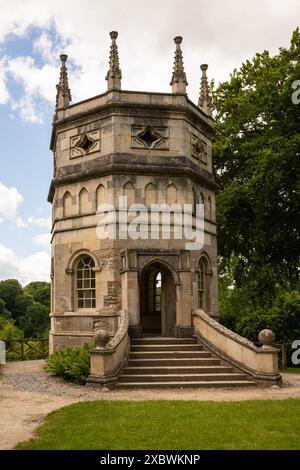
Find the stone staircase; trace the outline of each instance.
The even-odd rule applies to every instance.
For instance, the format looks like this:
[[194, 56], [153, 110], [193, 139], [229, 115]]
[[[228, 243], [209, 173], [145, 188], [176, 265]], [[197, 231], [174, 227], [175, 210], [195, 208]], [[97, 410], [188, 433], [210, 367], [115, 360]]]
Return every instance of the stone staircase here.
[[193, 338], [179, 338], [153, 337], [149, 336], [144, 338], [131, 340], [131, 348], [129, 356], [128, 365], [123, 370], [116, 387], [129, 389], [142, 388], [191, 388], [228, 387], [237, 387], [254, 386], [257, 384], [246, 375], [235, 371], [230, 365], [226, 365], [219, 359], [215, 357]]

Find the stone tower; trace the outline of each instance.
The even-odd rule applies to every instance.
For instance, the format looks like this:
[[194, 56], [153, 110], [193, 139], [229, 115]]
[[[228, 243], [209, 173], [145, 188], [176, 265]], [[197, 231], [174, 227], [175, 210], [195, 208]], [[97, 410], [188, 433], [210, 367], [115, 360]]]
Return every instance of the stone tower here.
[[[48, 199], [52, 204], [52, 295], [50, 351], [92, 343], [96, 328], [107, 332], [110, 338], [114, 336], [118, 327], [119, 311], [126, 310], [129, 315], [129, 333], [131, 337], [152, 334], [165, 336], [187, 337], [192, 335], [192, 312], [199, 308], [217, 319], [217, 251], [215, 209], [216, 184], [213, 177], [211, 144], [213, 135], [209, 91], [206, 75], [207, 65], [202, 65], [201, 89], [198, 106], [189, 100], [186, 91], [187, 83], [181, 47], [182, 38], [176, 36], [174, 66], [171, 81], [172, 93], [159, 93], [121, 90], [121, 73], [117, 44], [117, 32], [110, 32], [111, 44], [108, 72], [106, 78], [109, 89], [103, 94], [72, 104], [66, 64], [67, 56], [61, 54], [61, 65], [51, 143], [54, 159], [54, 172]], [[175, 238], [176, 215], [185, 205], [191, 209], [191, 229], [196, 228], [196, 206], [204, 208], [204, 239], [197, 249], [191, 249], [186, 235]], [[168, 216], [168, 208], [173, 205], [177, 206], [170, 214], [170, 237], [163, 228], [163, 213]], [[107, 237], [99, 236], [105, 225], [104, 220], [114, 220], [118, 221]], [[154, 209], [156, 224], [150, 228], [149, 208]], [[131, 212], [120, 206], [120, 196], [130, 206]], [[137, 230], [130, 237], [125, 229], [131, 224]], [[161, 203], [167, 207], [160, 212], [158, 207]], [[138, 217], [140, 224], [134, 222]]]

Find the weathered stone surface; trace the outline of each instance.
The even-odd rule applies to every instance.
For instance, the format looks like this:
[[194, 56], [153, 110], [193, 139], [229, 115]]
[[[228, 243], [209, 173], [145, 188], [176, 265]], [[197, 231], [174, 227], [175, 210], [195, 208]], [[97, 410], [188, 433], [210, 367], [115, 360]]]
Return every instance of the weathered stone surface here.
[[[49, 200], [53, 205], [52, 253], [52, 301], [50, 343], [52, 351], [95, 341], [95, 324], [99, 322], [102, 337], [114, 337], [118, 327], [118, 311], [128, 310], [130, 331], [140, 335], [142, 331], [142, 318], [150, 293], [143, 290], [142, 284], [160, 268], [163, 276], [162, 301], [165, 305], [161, 320], [165, 333], [184, 337], [192, 333], [192, 311], [198, 307], [199, 258], [205, 255], [205, 309], [213, 318], [218, 316], [217, 295], [217, 254], [215, 208], [215, 193], [217, 189], [212, 170], [212, 142], [213, 134], [211, 118], [188, 99], [183, 88], [187, 86], [180, 46], [181, 41], [177, 37], [173, 81], [174, 93], [156, 93], [121, 91], [121, 78], [116, 41], [116, 32], [111, 32], [110, 68], [107, 75], [108, 89], [106, 93], [59, 109], [53, 124], [51, 147], [55, 156], [55, 169], [49, 192]], [[119, 232], [114, 239], [100, 239], [96, 232], [101, 219], [97, 209], [102, 204], [109, 204], [118, 210], [119, 196], [126, 195], [133, 203], [144, 204], [148, 209], [152, 203], [166, 203], [171, 200], [183, 206], [203, 199], [205, 207], [204, 245], [202, 250], [187, 251], [185, 239], [163, 239], [160, 220], [157, 229], [158, 238], [123, 239]], [[83, 282], [77, 268], [79, 260], [89, 256], [93, 266], [88, 279]], [[167, 319], [168, 308], [173, 310]], [[171, 234], [175, 230], [172, 221]], [[151, 324], [151, 315], [147, 321]]]

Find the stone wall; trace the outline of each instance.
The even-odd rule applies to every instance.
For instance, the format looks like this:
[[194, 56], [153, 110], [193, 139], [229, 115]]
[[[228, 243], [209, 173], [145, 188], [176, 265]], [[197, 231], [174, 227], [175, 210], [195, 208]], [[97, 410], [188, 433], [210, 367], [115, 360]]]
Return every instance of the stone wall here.
[[[177, 326], [189, 328], [192, 323], [192, 310], [197, 308], [197, 274], [199, 259], [202, 253], [209, 259], [210, 299], [208, 313], [217, 317], [217, 256], [215, 212], [215, 196], [216, 186], [212, 175], [211, 146], [212, 133], [209, 118], [185, 97], [165, 94], [118, 92], [113, 91], [60, 111], [54, 124], [51, 144], [55, 157], [55, 171], [48, 198], [53, 204], [52, 253], [52, 274], [51, 351], [92, 341], [95, 322], [100, 319], [111, 336], [116, 330], [116, 315], [121, 308], [128, 310], [131, 327], [139, 327], [139, 276], [145, 262], [150, 262], [152, 255], [166, 263], [177, 276], [176, 292]], [[186, 240], [164, 240], [161, 235], [159, 240], [126, 239], [102, 240], [97, 237], [97, 226], [100, 218], [96, 208], [101, 204], [111, 204], [117, 207], [119, 195], [130, 195], [134, 203], [150, 205], [146, 190], [151, 184], [151, 202], [166, 203], [170, 198], [181, 205], [204, 201], [205, 209], [205, 236], [203, 250], [185, 252]], [[77, 308], [75, 268], [78, 258], [83, 255], [90, 255], [94, 261], [96, 296], [96, 307], [84, 310]], [[129, 257], [137, 260], [136, 266], [130, 266]]]

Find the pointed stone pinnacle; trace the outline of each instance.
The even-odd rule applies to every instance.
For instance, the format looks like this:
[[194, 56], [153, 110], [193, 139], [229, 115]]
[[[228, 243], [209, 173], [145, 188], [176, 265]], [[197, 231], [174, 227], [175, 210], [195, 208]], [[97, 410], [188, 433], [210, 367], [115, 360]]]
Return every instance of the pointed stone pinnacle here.
[[65, 53], [60, 55], [61, 64], [59, 82], [56, 86], [57, 91], [56, 98], [56, 114], [58, 110], [63, 109], [69, 106], [71, 99], [71, 94], [70, 89], [68, 83], [68, 74], [67, 70], [66, 63], [68, 57]]
[[207, 64], [202, 64], [200, 67], [202, 73], [200, 90], [200, 94], [198, 104], [199, 108], [203, 110], [206, 114], [210, 116], [212, 115], [211, 104], [211, 100], [209, 87], [206, 73], [208, 66]]
[[118, 49], [117, 45], [116, 40], [118, 36], [118, 31], [113, 31], [109, 33], [112, 41], [110, 49], [109, 68], [106, 77], [107, 82], [108, 80], [108, 90], [116, 89], [119, 90], [121, 89], [121, 81], [122, 75], [119, 62]]
[[173, 39], [176, 45], [172, 78], [170, 84], [172, 87], [172, 93], [181, 94], [186, 94], [186, 86], [188, 85], [186, 75], [184, 71], [183, 58], [181, 47], [182, 40], [182, 36], [177, 36]]

